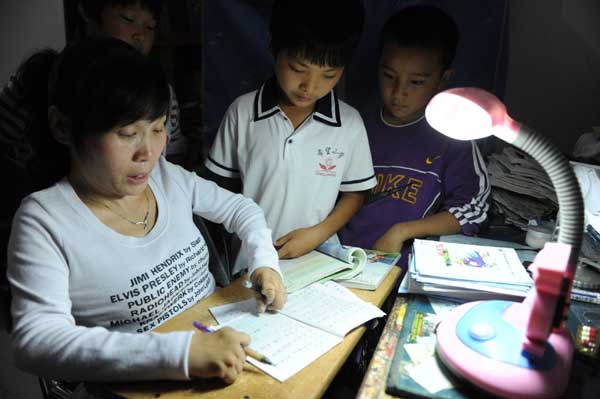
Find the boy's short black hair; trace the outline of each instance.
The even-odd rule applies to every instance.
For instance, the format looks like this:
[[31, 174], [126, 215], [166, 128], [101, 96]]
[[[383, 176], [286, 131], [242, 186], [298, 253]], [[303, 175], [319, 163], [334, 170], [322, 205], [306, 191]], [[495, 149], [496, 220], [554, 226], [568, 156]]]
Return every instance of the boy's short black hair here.
[[125, 7], [139, 3], [141, 7], [149, 11], [158, 22], [161, 13], [162, 5], [162, 0], [79, 0], [81, 9], [87, 17], [99, 23], [102, 11], [107, 6], [121, 6]]
[[364, 22], [364, 10], [361, 0], [275, 0], [273, 5], [269, 31], [272, 51], [275, 56], [282, 51], [286, 51], [291, 55], [300, 56], [319, 66], [343, 67], [348, 65], [362, 33]]
[[420, 47], [430, 49], [437, 49], [441, 51], [443, 69], [448, 69], [453, 61], [459, 38], [459, 32], [457, 26], [451, 17], [439, 8], [432, 6], [413, 6], [404, 8], [398, 11], [389, 18], [384, 26], [380, 42], [381, 50], [387, 44], [392, 44], [402, 47]]

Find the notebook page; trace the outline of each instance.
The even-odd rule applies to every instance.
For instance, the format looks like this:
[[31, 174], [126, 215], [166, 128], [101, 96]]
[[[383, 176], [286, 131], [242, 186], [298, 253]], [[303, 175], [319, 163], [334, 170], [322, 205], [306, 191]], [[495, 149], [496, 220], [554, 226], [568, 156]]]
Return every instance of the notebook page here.
[[278, 313], [266, 313], [260, 315], [248, 314], [230, 321], [227, 325], [235, 329], [249, 334], [252, 338], [251, 347], [269, 358], [275, 365], [267, 365], [249, 357], [246, 359], [251, 363], [280, 381], [284, 381], [302, 369], [341, 342], [342, 338], [294, 320]]
[[373, 262], [367, 264], [361, 273], [352, 279], [339, 281], [343, 285], [347, 284], [347, 286], [352, 287], [375, 290], [387, 275], [393, 266], [382, 262]]
[[347, 288], [336, 282], [332, 281], [328, 281], [320, 284], [325, 287], [329, 290], [331, 295], [336, 295], [340, 298], [345, 300], [363, 303], [364, 301], [359, 297]]
[[362, 272], [368, 260], [367, 253], [361, 248], [357, 247], [353, 247], [326, 242], [316, 248], [316, 251], [323, 253], [345, 262], [352, 266], [348, 269], [335, 273], [334, 279], [339, 279], [339, 280], [352, 278]]
[[335, 273], [345, 269], [351, 268], [352, 266], [340, 260], [313, 250], [307, 254], [294, 259], [283, 259], [279, 261], [279, 266], [283, 276], [285, 285], [288, 293], [296, 291], [314, 282], [327, 278], [332, 278]]
[[336, 290], [328, 285], [313, 284], [288, 296], [288, 301], [280, 312], [294, 319], [337, 335], [342, 338], [352, 329], [374, 318], [381, 317], [386, 314], [375, 306], [369, 303], [343, 299]]
[[209, 308], [209, 310], [212, 315], [219, 324], [225, 324], [234, 319], [243, 316], [247, 314], [257, 314], [257, 306], [255, 298], [251, 298], [246, 300], [238, 302], [212, 307]]

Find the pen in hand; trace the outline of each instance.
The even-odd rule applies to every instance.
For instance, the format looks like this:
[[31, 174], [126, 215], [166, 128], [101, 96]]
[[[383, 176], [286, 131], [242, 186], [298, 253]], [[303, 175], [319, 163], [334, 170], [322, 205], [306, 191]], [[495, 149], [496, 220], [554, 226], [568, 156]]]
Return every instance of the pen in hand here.
[[[248, 346], [242, 346], [247, 356], [249, 356], [263, 363], [270, 365], [274, 365], [272, 361], [267, 357], [256, 351]], [[193, 321], [192, 324], [195, 328], [203, 332], [208, 333], [212, 333], [213, 331], [211, 328], [198, 321]]]
[[268, 308], [270, 304], [270, 302], [267, 297], [266, 295], [262, 294], [262, 293], [259, 287], [255, 286], [250, 280], [245, 280], [244, 279], [243, 284], [244, 287], [254, 291], [261, 297], [262, 301], [262, 307], [260, 302], [256, 302], [259, 307], [258, 311], [261, 313], [265, 312]]

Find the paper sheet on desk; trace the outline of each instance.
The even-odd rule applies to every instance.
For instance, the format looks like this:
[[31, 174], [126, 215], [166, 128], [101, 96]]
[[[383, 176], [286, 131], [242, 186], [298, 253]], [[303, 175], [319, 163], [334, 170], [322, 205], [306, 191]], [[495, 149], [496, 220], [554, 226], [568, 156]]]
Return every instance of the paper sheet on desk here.
[[[457, 304], [449, 301], [434, 300], [435, 306], [430, 302], [431, 298], [415, 296], [408, 299], [404, 314], [401, 322], [402, 326], [397, 336], [398, 342], [395, 348], [386, 383], [386, 393], [401, 397], [421, 397], [452, 398], [457, 399], [465, 397], [456, 391], [456, 386], [446, 376], [436, 358], [435, 353], [436, 338], [435, 331], [437, 325], [450, 310], [456, 308]], [[441, 314], [435, 314], [433, 309], [441, 310]]]
[[416, 365], [407, 365], [405, 368], [411, 378], [429, 392], [433, 394], [445, 389], [449, 389], [453, 387], [443, 373], [439, 366], [435, 357], [431, 357]]
[[[408, 355], [412, 363], [405, 366], [406, 371], [409, 373], [410, 377], [428, 391], [433, 393], [452, 387], [448, 382], [447, 378], [443, 374], [435, 358], [435, 335], [416, 336], [416, 343], [408, 343], [404, 344], [404, 349]], [[427, 317], [432, 323], [436, 324], [441, 319], [436, 315]]]
[[[209, 309], [220, 324], [225, 320], [228, 326], [247, 333], [252, 337], [251, 347], [267, 356], [274, 362], [276, 366], [269, 366], [249, 358], [248, 361], [280, 381], [284, 381], [327, 352], [340, 342], [349, 331], [371, 319], [382, 316], [386, 314], [373, 305], [361, 300], [348, 290], [336, 283], [329, 282], [325, 284], [314, 284], [290, 295], [287, 303], [281, 312], [258, 314], [250, 306], [253, 299]], [[242, 309], [252, 309], [249, 314]], [[240, 315], [236, 317], [231, 314]]]
[[250, 299], [242, 301], [218, 306], [209, 308], [209, 310], [212, 315], [219, 324], [225, 324], [239, 317], [243, 316], [247, 314], [257, 313], [257, 306], [255, 297]]

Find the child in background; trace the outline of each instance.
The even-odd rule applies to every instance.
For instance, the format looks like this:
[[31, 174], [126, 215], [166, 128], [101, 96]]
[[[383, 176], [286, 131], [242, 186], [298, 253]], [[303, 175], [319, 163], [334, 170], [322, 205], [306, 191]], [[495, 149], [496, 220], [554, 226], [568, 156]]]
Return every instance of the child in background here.
[[363, 204], [364, 191], [376, 185], [366, 133], [362, 119], [356, 110], [338, 99], [334, 89], [350, 60], [362, 32], [364, 13], [360, 0], [305, 1], [287, 0], [276, 0], [273, 6], [270, 25], [270, 45], [275, 61], [274, 75], [257, 90], [237, 98], [229, 108], [222, 122], [205, 164], [209, 171], [221, 177], [241, 180], [244, 195], [254, 199], [263, 209], [281, 258], [297, 257], [308, 252], [327, 240], [338, 241], [336, 233]]
[[[37, 113], [38, 106], [46, 107], [45, 99], [34, 96], [35, 88], [47, 83], [48, 75], [38, 74], [35, 64], [45, 64], [47, 56], [53, 56], [51, 51], [36, 53], [9, 81], [0, 92], [0, 165], [6, 178], [5, 183], [9, 189], [5, 196], [6, 204], [0, 213], [0, 289], [5, 281], [3, 270], [6, 257], [6, 243], [10, 232], [11, 220], [21, 200], [30, 193], [46, 187], [61, 177], [58, 171], [69, 159], [59, 158], [64, 154], [55, 151], [56, 144], [49, 138], [37, 135], [38, 123], [31, 115]], [[141, 54], [148, 55], [152, 47], [162, 4], [162, 0], [79, 0], [79, 14], [83, 25], [79, 29], [80, 36], [112, 36], [125, 42], [136, 48]], [[166, 124], [167, 134], [167, 144], [163, 153], [171, 161], [183, 165], [187, 158], [187, 147], [185, 137], [180, 130], [179, 115], [179, 107], [173, 89], [169, 84], [170, 95], [169, 108]]]
[[[78, 11], [84, 23], [83, 30], [85, 35], [108, 35], [121, 40], [129, 44], [146, 56], [150, 53], [153, 46], [157, 29], [162, 6], [162, 0], [80, 0]], [[166, 123], [167, 133], [167, 144], [163, 154], [172, 162], [183, 164], [186, 159], [186, 140], [180, 128], [179, 106], [172, 86], [169, 85], [170, 94], [169, 111]]]
[[427, 6], [414, 6], [400, 10], [387, 21], [382, 32], [378, 72], [380, 93], [383, 101], [383, 106], [364, 115], [378, 184], [368, 194], [364, 205], [354, 217], [340, 232], [341, 243], [389, 252], [402, 252], [401, 264], [406, 266], [412, 238], [461, 232], [467, 235], [474, 235], [487, 217], [490, 186], [484, 162], [475, 143], [453, 140], [434, 130], [427, 122], [424, 116], [425, 108], [431, 98], [444, 87], [454, 71], [450, 68], [458, 41], [458, 30], [451, 18], [438, 8]]

